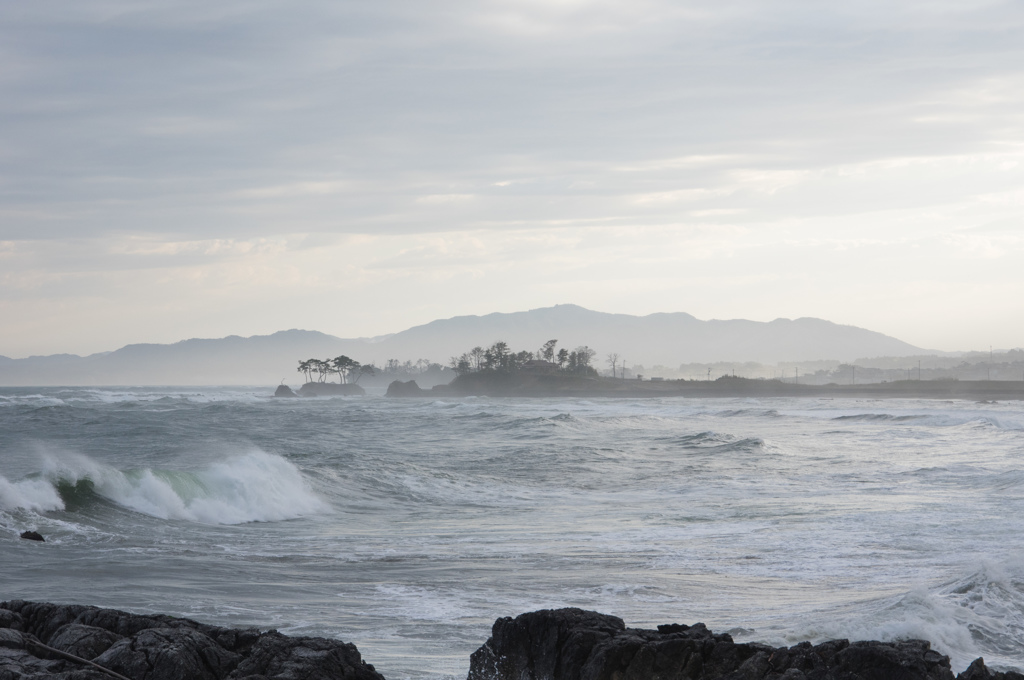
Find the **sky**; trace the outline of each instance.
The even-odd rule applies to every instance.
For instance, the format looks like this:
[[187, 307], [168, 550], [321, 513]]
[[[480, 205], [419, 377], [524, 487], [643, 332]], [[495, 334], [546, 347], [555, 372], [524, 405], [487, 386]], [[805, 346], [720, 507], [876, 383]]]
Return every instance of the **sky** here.
[[130, 344], [307, 328], [345, 337], [374, 336], [457, 315], [520, 311], [564, 302], [616, 313], [688, 312], [701, 319], [817, 317], [876, 330], [926, 348], [950, 351], [1024, 346], [1024, 3], [944, 0], [832, 3], [779, 0], [477, 0], [274, 1], [56, 0], [0, 4], [0, 356], [99, 352]]

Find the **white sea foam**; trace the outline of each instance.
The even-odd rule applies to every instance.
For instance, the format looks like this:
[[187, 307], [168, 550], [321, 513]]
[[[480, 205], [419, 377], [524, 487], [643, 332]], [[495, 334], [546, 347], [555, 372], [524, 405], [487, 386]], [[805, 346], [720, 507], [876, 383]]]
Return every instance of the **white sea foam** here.
[[59, 494], [52, 484], [45, 479], [28, 479], [12, 482], [0, 475], [0, 510], [27, 510], [35, 512], [43, 512], [64, 509], [64, 504]]
[[[60, 502], [54, 485], [60, 483], [75, 485], [83, 481], [90, 481], [96, 493], [122, 506], [157, 518], [193, 521], [210, 524], [239, 524], [248, 522], [277, 521], [316, 514], [327, 510], [327, 505], [314, 494], [297, 468], [282, 457], [255, 450], [213, 464], [200, 471], [177, 471], [148, 469], [122, 471], [77, 454], [46, 455], [46, 481], [38, 480]], [[52, 505], [38, 505], [43, 510], [63, 507]]]
[[951, 665], [956, 670], [965, 669], [975, 658], [984, 657], [988, 666], [1004, 669], [1020, 669], [1024, 648], [1024, 573], [1019, 566], [1010, 564], [998, 565], [986, 562], [976, 571], [956, 581], [934, 588], [919, 587], [861, 613], [831, 618], [830, 622], [795, 631], [791, 639], [818, 638], [880, 639], [887, 640], [914, 638], [929, 640], [934, 648], [951, 657]]

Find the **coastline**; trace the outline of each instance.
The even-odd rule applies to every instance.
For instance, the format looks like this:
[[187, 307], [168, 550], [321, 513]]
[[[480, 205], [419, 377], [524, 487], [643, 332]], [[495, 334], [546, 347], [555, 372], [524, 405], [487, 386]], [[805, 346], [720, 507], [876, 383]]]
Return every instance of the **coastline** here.
[[728, 398], [761, 397], [856, 398], [884, 399], [888, 398], [961, 399], [980, 401], [1024, 400], [1024, 381], [918, 381], [914, 380], [856, 385], [803, 385], [771, 380], [725, 377], [712, 381], [650, 381], [553, 375], [474, 373], [461, 376], [446, 385], [438, 385], [429, 390], [419, 388], [414, 381], [394, 381], [388, 389], [388, 396], [395, 397], [605, 397], [654, 398], [659, 397]]
[[[980, 657], [955, 677], [948, 658], [922, 640], [868, 641], [829, 640], [816, 645], [807, 642], [776, 648], [757, 643], [736, 643], [728, 633], [715, 634], [700, 623], [659, 625], [657, 630], [627, 628], [621, 618], [592, 611], [570, 608], [536, 611], [495, 621], [490, 638], [471, 655], [468, 680], [653, 680], [663, 678], [685, 680], [871, 680], [890, 678], [905, 680], [1022, 680], [1024, 676], [1014, 671], [999, 672], [988, 669]], [[272, 630], [222, 628], [168, 615], [140, 615], [97, 607], [16, 600], [0, 603], [0, 677], [59, 678], [66, 680], [106, 680], [112, 677], [135, 680], [329, 680], [384, 680], [384, 676], [362, 658], [355, 644], [315, 637], [289, 637]]]

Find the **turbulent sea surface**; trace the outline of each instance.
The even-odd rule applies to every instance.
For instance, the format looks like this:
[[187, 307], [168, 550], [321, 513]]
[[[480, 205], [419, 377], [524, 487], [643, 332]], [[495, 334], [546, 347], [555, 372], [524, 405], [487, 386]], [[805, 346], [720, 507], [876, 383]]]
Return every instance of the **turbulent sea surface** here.
[[[0, 388], [0, 599], [38, 599], [180, 615], [223, 625], [250, 626], [350, 640], [388, 678], [464, 678], [470, 653], [486, 640], [493, 619], [544, 607], [579, 606], [617, 615], [633, 626], [704, 622], [716, 632], [777, 644], [840, 637], [863, 639], [927, 638], [961, 670], [978, 655], [999, 669], [1024, 667], [1024, 404], [912, 400], [560, 399], [389, 400], [381, 397], [272, 400], [269, 389], [49, 389]], [[26, 528], [40, 531], [46, 544], [18, 539]]]

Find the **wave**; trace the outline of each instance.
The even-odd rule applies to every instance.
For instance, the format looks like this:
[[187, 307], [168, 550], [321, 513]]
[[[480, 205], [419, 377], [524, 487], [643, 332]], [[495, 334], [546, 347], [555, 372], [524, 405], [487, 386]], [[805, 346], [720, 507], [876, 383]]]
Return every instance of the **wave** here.
[[921, 419], [927, 417], [923, 415], [896, 415], [880, 413], [863, 413], [865, 414], [845, 415], [834, 417], [833, 420], [838, 421], [880, 421], [903, 422]]
[[922, 587], [883, 602], [878, 610], [854, 621], [832, 622], [817, 629], [812, 636], [887, 640], [914, 638], [931, 640], [933, 648], [950, 656], [953, 669], [965, 669], [975, 658], [982, 657], [991, 669], [1022, 671], [1021, 661], [1024, 657], [1024, 572], [1019, 565], [997, 565], [986, 563], [973, 573], [931, 589]]
[[285, 520], [325, 512], [328, 506], [312, 492], [298, 468], [282, 457], [256, 450], [218, 462], [198, 471], [163, 470], [150, 468], [122, 470], [107, 466], [80, 455], [47, 456], [45, 468], [40, 476], [12, 483], [0, 476], [0, 507], [7, 510], [23, 509], [38, 512], [78, 509], [89, 504], [97, 496], [125, 508], [160, 519], [192, 521], [207, 524], [236, 524]]
[[767, 448], [764, 440], [756, 437], [738, 438], [732, 435], [711, 431], [705, 431], [691, 434], [672, 437], [661, 438], [658, 440], [686, 449], [721, 452], [738, 451], [753, 451]]
[[12, 482], [0, 474], [0, 510], [8, 511], [17, 510], [26, 510], [38, 513], [64, 509], [64, 503], [58, 491], [53, 484], [44, 479], [28, 479]]
[[785, 416], [776, 409], [730, 409], [717, 412], [713, 414], [722, 417], [736, 417], [753, 416], [769, 418], [780, 418]]

